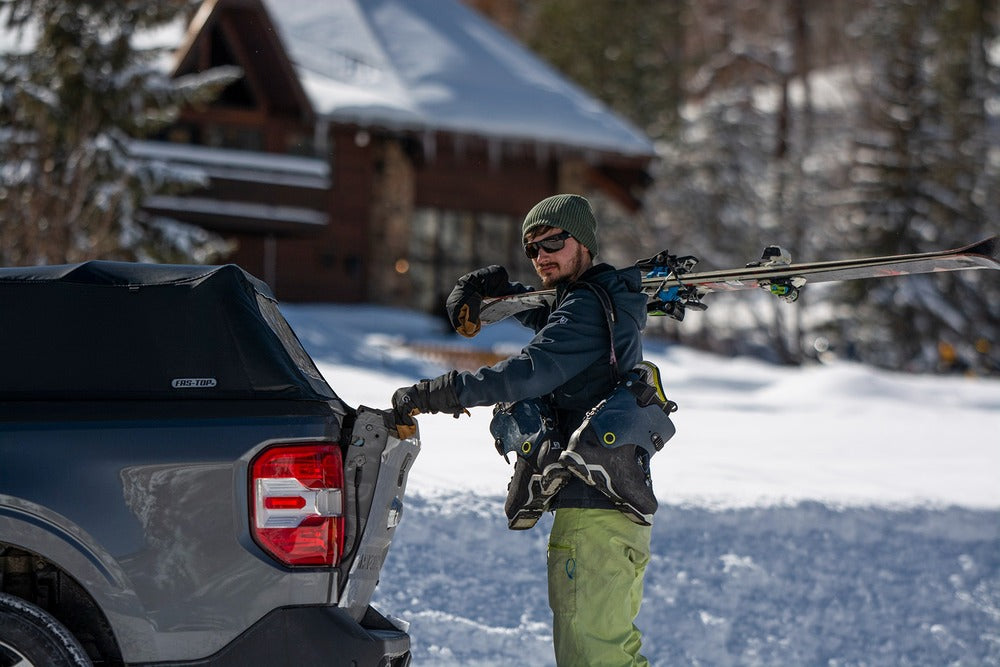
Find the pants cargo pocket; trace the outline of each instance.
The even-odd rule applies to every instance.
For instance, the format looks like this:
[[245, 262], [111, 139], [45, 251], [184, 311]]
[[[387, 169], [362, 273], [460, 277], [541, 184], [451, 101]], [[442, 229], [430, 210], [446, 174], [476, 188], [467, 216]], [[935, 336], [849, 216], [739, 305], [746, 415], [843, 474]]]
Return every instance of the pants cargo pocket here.
[[571, 615], [576, 614], [577, 590], [575, 550], [572, 546], [549, 542], [547, 556], [549, 605], [554, 615]]

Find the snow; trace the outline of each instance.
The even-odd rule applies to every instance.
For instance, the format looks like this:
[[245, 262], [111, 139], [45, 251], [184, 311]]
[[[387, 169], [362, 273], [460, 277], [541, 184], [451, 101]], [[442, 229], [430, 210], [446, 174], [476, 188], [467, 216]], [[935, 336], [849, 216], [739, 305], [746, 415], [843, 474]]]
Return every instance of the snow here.
[[316, 112], [338, 121], [422, 130], [444, 130], [481, 136], [581, 147], [630, 155], [652, 156], [653, 145], [642, 132], [567, 79], [483, 17], [456, 0], [349, 0], [341, 2], [316, 2], [312, 0], [266, 0], [268, 10]]
[[[13, 615], [15, 620], [20, 620], [20, 624], [14, 624], [14, 630], [6, 632], [3, 645], [5, 662], [10, 661], [17, 665], [28, 665], [33, 663], [20, 650], [32, 650], [31, 641], [46, 635], [45, 640], [49, 644], [45, 651], [54, 658], [61, 657], [63, 664], [83, 666], [90, 664], [90, 660], [79, 643], [66, 627], [45, 610], [14, 595], [0, 593], [0, 610], [6, 618]], [[21, 624], [21, 629], [16, 628]]]
[[[327, 120], [420, 131], [441, 130], [495, 139], [534, 142], [548, 146], [566, 146], [650, 158], [655, 149], [643, 132], [566, 78], [511, 37], [458, 0], [350, 0], [319, 2], [312, 0], [265, 0], [265, 5], [315, 112]], [[136, 49], [167, 49], [156, 62], [160, 71], [169, 72], [175, 63], [169, 48], [189, 48], [191, 36], [179, 20], [137, 33], [132, 42]], [[0, 25], [0, 53], [29, 53], [37, 39], [36, 26], [30, 24], [24, 35]], [[195, 18], [191, 25], [199, 26], [204, 14]]]
[[[134, 140], [129, 143], [129, 154], [139, 157], [197, 166], [216, 173], [227, 174], [235, 173], [241, 178], [251, 178], [250, 174], [261, 172], [260, 178], [274, 179], [264, 182], [276, 182], [282, 185], [289, 184], [320, 189], [329, 188], [330, 165], [326, 160], [269, 153], [157, 141]], [[287, 181], [291, 177], [299, 177], [301, 181]]]
[[[646, 338], [646, 356], [660, 366], [669, 396], [681, 405], [674, 418], [678, 433], [652, 461], [654, 485], [660, 504], [654, 527], [644, 603], [637, 624], [644, 633], [644, 652], [654, 665], [895, 664], [1000, 664], [1000, 379], [904, 375], [836, 361], [800, 369], [777, 367], [749, 359], [718, 358]], [[545, 576], [545, 549], [550, 516], [530, 531], [508, 531], [502, 506], [511, 469], [495, 451], [488, 429], [491, 410], [474, 407], [471, 417], [421, 416], [422, 450], [410, 473], [404, 515], [376, 594], [376, 606], [409, 622], [416, 665], [553, 665]], [[408, 344], [517, 351], [530, 334], [509, 321], [491, 326], [471, 342], [446, 332], [443, 319], [373, 306], [283, 305], [283, 312], [331, 385], [348, 403], [386, 408], [395, 388], [449, 369], [408, 351]]]

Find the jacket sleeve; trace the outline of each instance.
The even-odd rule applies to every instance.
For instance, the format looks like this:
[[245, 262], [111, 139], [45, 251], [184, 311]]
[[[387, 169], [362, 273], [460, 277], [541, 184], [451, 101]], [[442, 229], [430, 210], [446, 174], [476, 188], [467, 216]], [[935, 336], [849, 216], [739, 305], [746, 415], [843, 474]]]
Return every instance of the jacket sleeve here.
[[516, 313], [513, 317], [518, 320], [521, 324], [537, 333], [547, 324], [550, 313], [550, 307], [539, 307]]
[[573, 290], [550, 315], [531, 341], [520, 353], [491, 367], [485, 367], [474, 373], [460, 372], [454, 381], [460, 402], [467, 407], [490, 405], [499, 402], [510, 402], [547, 395], [609, 354], [609, 335], [603, 309], [595, 296], [588, 290]]

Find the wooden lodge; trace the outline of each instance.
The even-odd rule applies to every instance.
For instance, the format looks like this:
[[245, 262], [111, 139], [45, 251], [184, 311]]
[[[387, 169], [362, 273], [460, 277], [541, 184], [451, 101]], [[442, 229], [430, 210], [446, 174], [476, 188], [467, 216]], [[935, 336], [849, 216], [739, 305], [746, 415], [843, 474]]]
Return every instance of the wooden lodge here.
[[176, 55], [172, 75], [181, 76], [223, 65], [238, 65], [243, 73], [210, 107], [186, 110], [178, 122], [154, 141], [140, 142], [136, 150], [169, 162], [199, 168], [211, 179], [205, 189], [146, 200], [146, 209], [217, 232], [237, 242], [232, 260], [268, 282], [282, 301], [403, 302], [427, 309], [437, 308], [459, 274], [491, 262], [529, 270], [520, 249], [520, 223], [528, 209], [541, 198], [560, 192], [599, 193], [635, 211], [653, 148], [646, 137], [552, 70], [473, 10], [454, 0], [206, 0], [192, 19]]

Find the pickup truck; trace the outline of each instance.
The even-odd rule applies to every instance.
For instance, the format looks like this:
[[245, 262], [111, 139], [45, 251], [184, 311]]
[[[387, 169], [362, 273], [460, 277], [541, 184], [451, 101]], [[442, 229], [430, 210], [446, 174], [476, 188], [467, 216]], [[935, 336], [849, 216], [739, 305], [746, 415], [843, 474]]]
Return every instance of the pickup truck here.
[[418, 433], [398, 433], [389, 411], [346, 405], [327, 384], [281, 314], [268, 286], [234, 265], [208, 267], [93, 261], [75, 265], [0, 268], [0, 665], [374, 665], [393, 667], [410, 664], [408, 625], [369, 605], [402, 511], [407, 474], [420, 448]]

